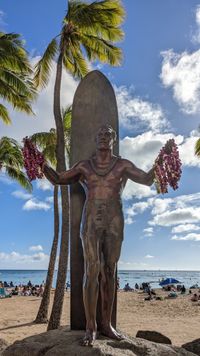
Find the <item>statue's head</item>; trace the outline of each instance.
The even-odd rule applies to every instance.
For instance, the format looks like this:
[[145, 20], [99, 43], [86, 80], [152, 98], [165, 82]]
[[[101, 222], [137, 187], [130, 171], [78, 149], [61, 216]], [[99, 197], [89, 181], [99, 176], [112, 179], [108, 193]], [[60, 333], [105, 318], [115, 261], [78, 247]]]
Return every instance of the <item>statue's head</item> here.
[[108, 149], [112, 149], [115, 142], [116, 142], [117, 136], [115, 131], [112, 127], [112, 126], [107, 124], [102, 126], [101, 126], [97, 133], [96, 138], [96, 142], [97, 148], [103, 150]]

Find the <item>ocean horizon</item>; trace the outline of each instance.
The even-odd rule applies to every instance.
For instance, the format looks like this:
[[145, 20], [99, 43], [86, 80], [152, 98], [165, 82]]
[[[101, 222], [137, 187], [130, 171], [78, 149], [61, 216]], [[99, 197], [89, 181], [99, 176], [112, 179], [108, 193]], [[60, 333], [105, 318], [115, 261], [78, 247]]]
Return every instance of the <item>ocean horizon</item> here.
[[[197, 283], [200, 287], [200, 271], [196, 270], [133, 270], [122, 270], [118, 269], [118, 275], [120, 283], [120, 288], [123, 288], [127, 282], [133, 289], [136, 283], [140, 285], [143, 282], [150, 282], [153, 288], [159, 288], [159, 283], [161, 279], [169, 278], [171, 277], [179, 280], [181, 284], [184, 284], [186, 288], [188, 288]], [[47, 270], [31, 269], [22, 270], [20, 269], [0, 269], [0, 281], [9, 283], [12, 281], [14, 285], [26, 285], [30, 279], [32, 284], [40, 284], [45, 282], [46, 278]], [[53, 287], [56, 287], [57, 269], [54, 273], [53, 283]], [[70, 270], [68, 270], [67, 275], [66, 281], [70, 281]]]

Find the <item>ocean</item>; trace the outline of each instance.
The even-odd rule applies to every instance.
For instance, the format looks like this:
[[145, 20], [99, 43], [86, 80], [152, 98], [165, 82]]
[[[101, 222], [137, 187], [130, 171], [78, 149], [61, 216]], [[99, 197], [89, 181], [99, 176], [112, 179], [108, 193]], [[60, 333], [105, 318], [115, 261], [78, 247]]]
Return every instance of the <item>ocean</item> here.
[[[197, 283], [200, 287], [200, 271], [172, 271], [150, 270], [118, 270], [118, 276], [120, 280], [120, 288], [123, 288], [127, 282], [133, 288], [134, 288], [136, 281], [139, 285], [143, 282], [151, 282], [151, 286], [154, 288], [159, 288], [159, 281], [163, 278], [167, 278], [171, 277], [178, 280], [188, 288]], [[12, 281], [14, 285], [20, 285], [18, 284], [26, 285], [29, 280], [34, 284], [41, 284], [46, 278], [47, 270], [0, 270], [0, 281], [6, 281], [8, 284]], [[57, 271], [54, 273], [53, 288], [56, 284]], [[66, 281], [70, 281], [69, 272], [68, 272]]]

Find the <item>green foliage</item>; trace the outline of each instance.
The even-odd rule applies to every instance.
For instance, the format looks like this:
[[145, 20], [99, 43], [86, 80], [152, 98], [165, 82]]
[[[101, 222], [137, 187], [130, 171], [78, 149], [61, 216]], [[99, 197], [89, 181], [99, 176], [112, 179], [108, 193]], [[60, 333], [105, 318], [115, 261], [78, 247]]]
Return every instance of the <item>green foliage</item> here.
[[196, 143], [195, 146], [195, 156], [196, 154], [199, 158], [200, 156], [200, 138], [199, 138]]
[[44, 54], [36, 66], [35, 83], [37, 87], [45, 87], [48, 82], [52, 61], [56, 58], [56, 54], [60, 55], [65, 69], [77, 78], [81, 78], [88, 73], [89, 68], [87, 59], [91, 61], [97, 60], [115, 66], [120, 64], [122, 59], [122, 52], [120, 48], [114, 45], [114, 43], [121, 41], [123, 37], [123, 32], [120, 27], [125, 15], [123, 7], [120, 0], [111, 0], [95, 1], [90, 4], [86, 1], [74, 0], [69, 0], [67, 13], [64, 19], [59, 41], [55, 38], [51, 41]]
[[[32, 81], [30, 78], [32, 74], [31, 68], [26, 51], [25, 51], [23, 42], [20, 38], [19, 34], [12, 33], [8, 33], [0, 32], [0, 98], [12, 105], [14, 109], [25, 112], [29, 114], [33, 114], [32, 110], [31, 105], [32, 100], [36, 97], [36, 92]], [[7, 110], [3, 104], [0, 104], [0, 119], [2, 119], [5, 124], [11, 123], [11, 119]]]
[[36, 70], [34, 78], [34, 80], [36, 87], [40, 86], [44, 87], [48, 84], [49, 76], [52, 64], [53, 59], [54, 59], [58, 49], [57, 46], [57, 42], [55, 38], [50, 42], [43, 56], [36, 66]]
[[[46, 160], [50, 162], [55, 168], [57, 162], [56, 157], [56, 145], [57, 139], [56, 130], [52, 127], [49, 132], [42, 132], [33, 134], [30, 138], [33, 143], [37, 145], [42, 152]], [[66, 151], [68, 156], [69, 156], [70, 150], [70, 143], [71, 121], [71, 116], [72, 112], [71, 105], [64, 110], [62, 110], [63, 124], [64, 128], [65, 146]]]
[[24, 165], [22, 152], [20, 147], [16, 140], [6, 137], [2, 137], [0, 140], [0, 169], [3, 169], [8, 176], [12, 179], [16, 180], [21, 186], [29, 191], [32, 191], [32, 186], [28, 179], [23, 171], [23, 167]]

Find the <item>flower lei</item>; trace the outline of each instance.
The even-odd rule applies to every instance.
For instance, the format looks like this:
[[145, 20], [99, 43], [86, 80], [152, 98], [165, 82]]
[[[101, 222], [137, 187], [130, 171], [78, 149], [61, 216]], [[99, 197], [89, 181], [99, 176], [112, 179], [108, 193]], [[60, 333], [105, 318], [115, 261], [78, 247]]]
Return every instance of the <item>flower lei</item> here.
[[155, 179], [154, 180], [157, 190], [158, 193], [162, 193], [163, 194], [168, 192], [168, 185], [172, 187], [174, 190], [178, 189], [178, 182], [180, 179], [182, 171], [181, 168], [182, 164], [180, 159], [179, 156], [178, 148], [174, 140], [175, 139], [171, 139], [166, 142], [166, 143], [164, 147], [162, 147], [156, 160], [154, 166]]
[[38, 151], [36, 147], [31, 141], [28, 137], [23, 138], [24, 146], [22, 149], [23, 156], [24, 160], [24, 166], [26, 170], [27, 174], [28, 177], [30, 181], [34, 180], [37, 178], [43, 178], [42, 166], [44, 162], [44, 157], [40, 151]]

